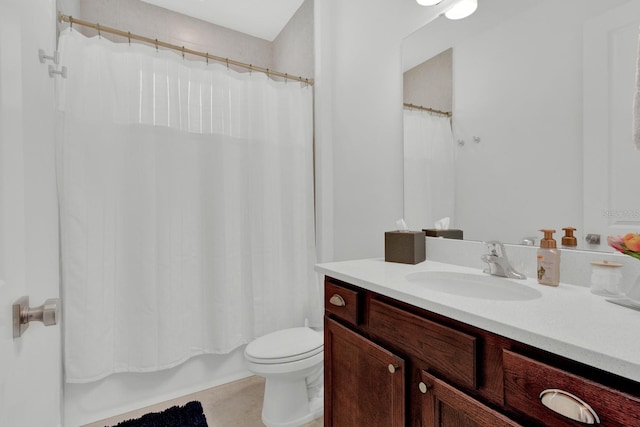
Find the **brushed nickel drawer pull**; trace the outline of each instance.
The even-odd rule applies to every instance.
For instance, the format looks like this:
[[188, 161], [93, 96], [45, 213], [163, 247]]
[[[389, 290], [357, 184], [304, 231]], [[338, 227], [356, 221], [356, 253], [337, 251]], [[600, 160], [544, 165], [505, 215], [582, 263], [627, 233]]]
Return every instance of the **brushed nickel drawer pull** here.
[[548, 389], [541, 392], [539, 396], [541, 403], [549, 409], [559, 414], [576, 421], [586, 424], [600, 424], [599, 418], [595, 411], [585, 402], [576, 396], [563, 390], [557, 389]]
[[330, 299], [329, 302], [333, 305], [341, 307], [344, 307], [346, 304], [345, 299], [344, 301], [343, 297], [338, 294], [334, 294]]

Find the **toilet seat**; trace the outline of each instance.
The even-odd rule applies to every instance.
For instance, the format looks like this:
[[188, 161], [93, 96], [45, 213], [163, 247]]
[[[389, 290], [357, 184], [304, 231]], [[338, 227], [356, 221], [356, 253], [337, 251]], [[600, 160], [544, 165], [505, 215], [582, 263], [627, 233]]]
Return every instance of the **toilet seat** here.
[[265, 335], [255, 340], [248, 344], [245, 350], [245, 355], [248, 361], [259, 364], [276, 364], [293, 362], [309, 358], [323, 351], [323, 338], [322, 334], [307, 327], [299, 327], [281, 330]]

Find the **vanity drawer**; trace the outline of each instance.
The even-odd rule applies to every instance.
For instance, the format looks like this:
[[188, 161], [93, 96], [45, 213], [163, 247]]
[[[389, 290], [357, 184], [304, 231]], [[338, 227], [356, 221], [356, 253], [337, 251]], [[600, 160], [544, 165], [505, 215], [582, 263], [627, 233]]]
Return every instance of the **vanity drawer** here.
[[409, 354], [415, 355], [427, 363], [427, 370], [446, 377], [453, 383], [473, 389], [477, 389], [476, 348], [476, 338], [472, 336], [424, 318], [380, 301], [371, 299], [369, 309], [369, 333]]
[[[560, 390], [560, 392], [547, 392], [550, 401], [562, 401], [563, 405], [556, 405], [558, 410], [586, 420], [590, 416], [590, 411], [581, 405], [585, 403], [590, 406], [602, 425], [611, 426], [640, 426], [640, 399], [560, 369], [548, 365], [505, 349], [503, 353], [504, 387], [504, 397], [506, 406], [547, 425], [560, 426], [570, 426], [583, 425], [585, 422], [577, 422], [546, 407], [541, 401], [541, 393], [547, 390]], [[566, 391], [570, 396], [562, 394]], [[578, 397], [577, 402], [572, 396]]]
[[330, 278], [325, 278], [325, 295], [324, 299], [325, 310], [343, 320], [354, 325], [358, 325], [360, 318], [360, 301], [359, 292], [340, 285], [334, 282]]

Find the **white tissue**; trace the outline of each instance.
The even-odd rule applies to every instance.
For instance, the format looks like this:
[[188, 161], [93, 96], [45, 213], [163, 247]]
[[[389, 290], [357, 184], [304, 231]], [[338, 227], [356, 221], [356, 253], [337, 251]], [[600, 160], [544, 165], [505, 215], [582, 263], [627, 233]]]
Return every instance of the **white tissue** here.
[[397, 230], [400, 231], [408, 231], [408, 228], [406, 223], [404, 219], [402, 218], [396, 221]]
[[450, 221], [450, 217], [445, 217], [435, 222], [434, 227], [437, 230], [448, 230], [449, 228]]

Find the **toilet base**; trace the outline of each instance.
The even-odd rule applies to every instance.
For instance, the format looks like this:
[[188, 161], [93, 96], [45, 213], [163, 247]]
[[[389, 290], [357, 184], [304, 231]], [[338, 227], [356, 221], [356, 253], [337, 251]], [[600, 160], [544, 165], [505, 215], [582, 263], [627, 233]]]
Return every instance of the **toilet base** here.
[[267, 415], [266, 418], [263, 410], [262, 420], [266, 427], [299, 427], [304, 424], [308, 423], [324, 415], [324, 399], [322, 394], [310, 400], [312, 401], [308, 402], [309, 411], [306, 414], [286, 421], [278, 420], [278, 421], [269, 419]]
[[[323, 415], [323, 400], [324, 396], [323, 387], [316, 388], [312, 396], [310, 396], [306, 376], [302, 376], [298, 373], [290, 375], [267, 376], [266, 380], [262, 414], [262, 421], [268, 427], [298, 427]], [[310, 369], [305, 373], [308, 375], [313, 373], [322, 372], [322, 365]]]

